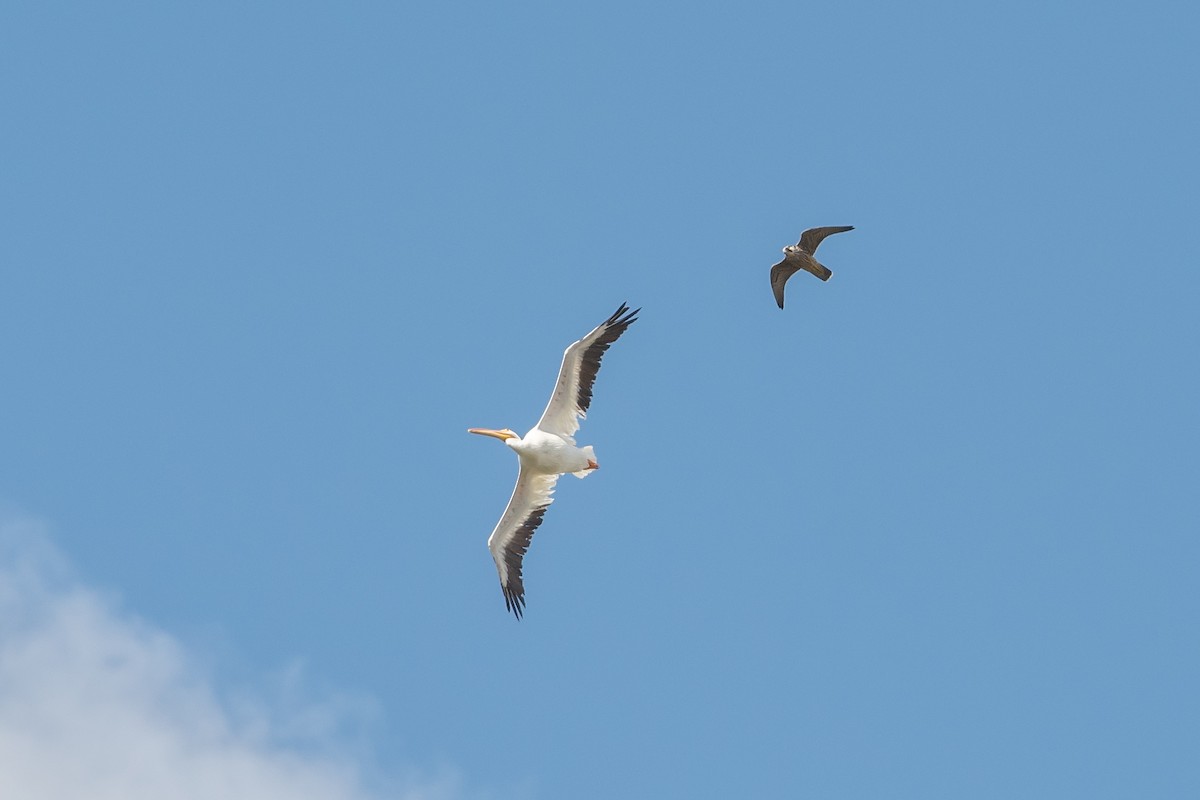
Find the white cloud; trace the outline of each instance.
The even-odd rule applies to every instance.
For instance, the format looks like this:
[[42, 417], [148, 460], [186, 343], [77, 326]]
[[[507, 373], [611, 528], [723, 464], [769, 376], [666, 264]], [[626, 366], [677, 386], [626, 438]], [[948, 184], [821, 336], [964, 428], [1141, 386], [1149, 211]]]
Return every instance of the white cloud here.
[[[286, 704], [242, 694], [235, 702], [217, 692], [197, 656], [168, 634], [124, 611], [102, 594], [79, 583], [37, 523], [0, 520], [0, 797], [24, 800], [276, 800], [377, 800], [383, 790], [365, 787], [363, 762], [334, 737], [348, 715], [345, 700], [317, 702], [295, 698], [303, 695], [294, 674], [285, 679]], [[386, 791], [387, 798], [445, 798], [457, 793], [452, 779], [434, 785]]]

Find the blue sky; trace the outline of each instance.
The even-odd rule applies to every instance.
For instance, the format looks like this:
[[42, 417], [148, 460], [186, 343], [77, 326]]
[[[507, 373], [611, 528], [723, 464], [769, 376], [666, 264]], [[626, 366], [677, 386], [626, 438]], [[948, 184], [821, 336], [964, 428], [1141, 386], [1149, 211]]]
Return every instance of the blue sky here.
[[[375, 4], [7, 4], [0, 13], [0, 386], [0, 759], [27, 767], [0, 779], [4, 796], [78, 797], [81, 786], [118, 797], [298, 797], [297, 775], [312, 797], [1180, 797], [1200, 792], [1198, 462], [1200, 390], [1195, 222], [1200, 206], [1194, 9], [1186, 4], [786, 4], [567, 7], [550, 4]], [[644, 312], [607, 356], [579, 442], [594, 445], [604, 468], [587, 482], [565, 479], [526, 560], [527, 618], [507, 616], [485, 542], [516, 480], [513, 454], [467, 426], [530, 428], [549, 396], [562, 350], [625, 301]], [[766, 273], [806, 226], [847, 225], [819, 251], [833, 279], [792, 278], [785, 311], [775, 308]], [[169, 742], [175, 760], [121, 758]], [[69, 752], [82, 766], [66, 777], [54, 768]]]

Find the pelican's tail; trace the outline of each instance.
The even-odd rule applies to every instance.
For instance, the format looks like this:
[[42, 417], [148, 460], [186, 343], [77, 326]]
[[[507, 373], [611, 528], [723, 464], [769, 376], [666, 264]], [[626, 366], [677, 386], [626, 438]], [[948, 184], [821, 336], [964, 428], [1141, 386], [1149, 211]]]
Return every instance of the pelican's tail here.
[[[581, 448], [582, 452], [589, 460], [593, 464], [597, 464], [593, 446], [589, 445]], [[586, 477], [596, 468], [592, 467], [589, 467], [585, 469], [571, 473], [581, 479]]]

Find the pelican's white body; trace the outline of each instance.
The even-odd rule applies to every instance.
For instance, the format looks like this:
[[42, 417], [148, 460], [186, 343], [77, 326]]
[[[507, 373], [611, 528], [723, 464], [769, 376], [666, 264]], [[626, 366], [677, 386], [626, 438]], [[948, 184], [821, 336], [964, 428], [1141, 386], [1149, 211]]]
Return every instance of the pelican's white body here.
[[509, 438], [504, 442], [518, 454], [523, 469], [534, 473], [545, 474], [555, 474], [571, 473], [582, 479], [592, 472], [588, 463], [596, 464], [593, 447], [589, 445], [582, 448], [576, 446], [572, 439], [534, 427], [523, 438]]

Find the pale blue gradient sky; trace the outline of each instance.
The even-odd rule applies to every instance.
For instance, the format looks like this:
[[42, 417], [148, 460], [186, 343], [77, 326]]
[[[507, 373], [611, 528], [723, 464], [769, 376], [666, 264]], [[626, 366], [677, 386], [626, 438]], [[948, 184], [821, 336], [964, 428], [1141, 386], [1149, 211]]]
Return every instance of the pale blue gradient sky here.
[[[218, 688], [303, 660], [315, 683], [376, 698], [382, 712], [372, 744], [383, 764], [451, 765], [467, 785], [496, 797], [1170, 797], [1200, 793], [1198, 424], [1200, 132], [1196, 110], [1198, 10], [1184, 3], [718, 5], [409, 5], [376, 3], [50, 6], [10, 2], [0, 13], [0, 384], [0, 499], [48, 522], [82, 578], [211, 658]], [[562, 349], [625, 302], [645, 310], [608, 355], [579, 441], [594, 444], [604, 469], [584, 483], [566, 478], [527, 559], [528, 617], [507, 617], [485, 542], [509, 495], [517, 463], [502, 445], [465, 434], [467, 426], [529, 428], [548, 398]], [[821, 247], [832, 281], [795, 276], [782, 313], [771, 298], [766, 271], [805, 226], [857, 225]]]

